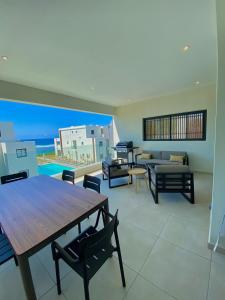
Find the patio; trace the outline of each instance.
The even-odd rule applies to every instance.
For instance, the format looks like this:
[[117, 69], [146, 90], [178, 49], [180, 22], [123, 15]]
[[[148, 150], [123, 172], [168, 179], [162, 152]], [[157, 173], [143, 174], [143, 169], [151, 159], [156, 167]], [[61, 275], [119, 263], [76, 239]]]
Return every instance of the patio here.
[[[133, 185], [108, 190], [107, 182], [102, 181], [102, 193], [109, 196], [109, 204], [111, 213], [119, 208], [119, 234], [127, 284], [127, 289], [122, 288], [119, 270], [116, 256], [109, 260], [90, 282], [90, 293], [91, 299], [145, 299], [164, 300], [168, 299], [187, 300], [218, 300], [223, 299], [225, 291], [224, 281], [225, 271], [224, 257], [207, 249], [209, 218], [209, 211], [208, 207], [211, 200], [212, 175], [197, 173], [195, 177], [195, 185], [196, 205], [190, 205], [181, 195], [173, 194], [160, 194], [160, 204], [156, 206], [144, 182], [137, 194]], [[43, 300], [58, 299], [68, 300], [77, 299], [84, 299], [83, 284], [78, 275], [65, 265], [61, 265], [62, 287], [62, 296], [57, 296], [54, 267], [49, 245], [31, 258], [31, 269], [38, 297]], [[17, 299], [26, 300], [19, 271], [16, 267], [13, 259], [0, 267], [0, 299], [12, 300]], [[77, 233], [76, 227], [59, 239], [61, 244], [72, 239]], [[82, 178], [77, 178], [77, 184], [82, 184]], [[82, 229], [86, 225], [82, 222]], [[90, 222], [95, 219], [91, 217]]]

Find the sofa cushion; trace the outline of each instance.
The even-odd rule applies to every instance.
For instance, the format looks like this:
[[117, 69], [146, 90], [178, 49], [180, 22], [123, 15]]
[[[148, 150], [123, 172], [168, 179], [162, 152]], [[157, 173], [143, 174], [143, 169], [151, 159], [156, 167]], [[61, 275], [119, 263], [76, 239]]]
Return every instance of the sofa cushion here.
[[157, 173], [189, 173], [190, 171], [189, 167], [185, 165], [156, 165], [154, 170], [156, 174]]
[[177, 161], [163, 160], [154, 160], [159, 162], [155, 164], [166, 165], [179, 165], [183, 163]]
[[162, 151], [161, 154], [161, 158], [164, 160], [170, 160], [170, 156], [172, 155], [177, 156], [186, 156], [187, 154], [186, 152], [172, 151]]
[[140, 154], [138, 158], [142, 160], [147, 160], [151, 159], [151, 153], [142, 153], [141, 156]]
[[160, 165], [158, 164], [163, 165], [179, 165], [182, 163], [175, 161], [166, 160], [156, 159], [150, 159], [146, 160], [140, 159], [138, 158], [137, 160], [137, 164], [143, 165], [147, 164], [151, 164], [155, 165], [153, 164]]

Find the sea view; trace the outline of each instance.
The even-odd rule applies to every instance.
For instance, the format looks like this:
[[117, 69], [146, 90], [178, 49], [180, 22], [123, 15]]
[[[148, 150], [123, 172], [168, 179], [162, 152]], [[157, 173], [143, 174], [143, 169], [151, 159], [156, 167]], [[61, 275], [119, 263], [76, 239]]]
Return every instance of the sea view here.
[[52, 153], [54, 153], [54, 138], [40, 138], [38, 139], [26, 139], [26, 141], [34, 141], [36, 143], [36, 147], [37, 155], [47, 154]]

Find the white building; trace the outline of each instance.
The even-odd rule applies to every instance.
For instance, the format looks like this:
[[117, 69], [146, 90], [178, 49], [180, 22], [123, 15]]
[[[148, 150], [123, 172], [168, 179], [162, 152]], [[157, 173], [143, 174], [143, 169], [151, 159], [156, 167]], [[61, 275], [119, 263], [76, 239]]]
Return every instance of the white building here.
[[37, 170], [36, 151], [35, 142], [29, 141], [16, 141], [15, 134], [13, 126], [13, 123], [7, 122], [0, 122], [0, 176], [17, 173], [22, 171], [26, 171], [29, 176], [33, 176], [37, 175]]
[[101, 161], [110, 155], [111, 149], [113, 142], [112, 125], [105, 126], [91, 125], [84, 125], [80, 126], [73, 126], [59, 129], [59, 138], [55, 138], [55, 152], [57, 156], [65, 157], [74, 161], [78, 163], [91, 163]]

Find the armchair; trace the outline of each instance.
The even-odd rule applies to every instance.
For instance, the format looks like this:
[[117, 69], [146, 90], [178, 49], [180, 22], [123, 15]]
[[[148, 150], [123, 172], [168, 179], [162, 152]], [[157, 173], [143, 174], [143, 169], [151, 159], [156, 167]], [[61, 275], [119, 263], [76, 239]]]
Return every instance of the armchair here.
[[[102, 172], [103, 180], [107, 180], [108, 179], [109, 188], [112, 188], [121, 186], [129, 184], [129, 181], [131, 178], [131, 182], [130, 182], [132, 185], [133, 181], [132, 177], [133, 176], [129, 176], [128, 170], [132, 167], [133, 163], [124, 163], [122, 159], [116, 159], [118, 160], [113, 160], [103, 161], [102, 164]], [[114, 179], [118, 178], [122, 178], [123, 177], [128, 177], [128, 182], [126, 183], [114, 185], [112, 186], [111, 184], [111, 180]]]
[[194, 177], [188, 166], [181, 165], [179, 166], [157, 165], [154, 167], [151, 165], [147, 165], [148, 167], [149, 183], [149, 187], [153, 197], [156, 204], [158, 204], [158, 193], [181, 193], [191, 204], [195, 204], [194, 197]]

